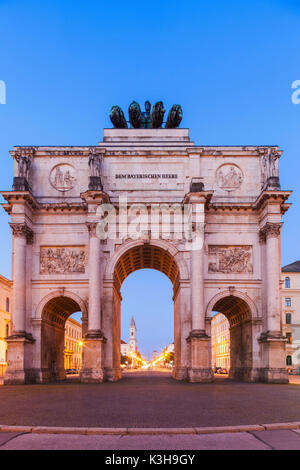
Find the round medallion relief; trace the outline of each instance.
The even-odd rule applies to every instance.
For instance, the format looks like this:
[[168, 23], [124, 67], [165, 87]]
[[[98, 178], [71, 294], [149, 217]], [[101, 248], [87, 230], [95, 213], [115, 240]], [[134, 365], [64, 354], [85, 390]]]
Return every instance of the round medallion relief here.
[[49, 179], [51, 184], [56, 190], [61, 191], [67, 191], [73, 188], [76, 181], [75, 173], [75, 169], [69, 164], [58, 164], [51, 170]]
[[222, 165], [217, 169], [216, 173], [216, 177], [217, 185], [222, 189], [226, 191], [232, 191], [237, 189], [241, 186], [243, 179], [243, 174], [240, 168], [234, 164], [226, 164], [228, 163]]

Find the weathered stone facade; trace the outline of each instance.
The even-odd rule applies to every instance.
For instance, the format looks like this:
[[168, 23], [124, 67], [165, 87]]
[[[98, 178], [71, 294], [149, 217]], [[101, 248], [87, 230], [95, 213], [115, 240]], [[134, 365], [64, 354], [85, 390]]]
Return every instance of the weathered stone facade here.
[[[1, 192], [7, 203], [3, 206], [10, 215], [13, 238], [13, 331], [8, 341], [8, 365], [4, 383], [44, 382], [64, 377], [63, 356], [65, 320], [75, 311], [82, 311], [84, 343], [81, 382], [115, 381], [121, 378], [120, 349], [121, 284], [130, 273], [141, 268], [156, 268], [169, 277], [174, 287], [174, 340], [175, 354], [174, 379], [198, 382], [212, 382], [210, 335], [211, 312], [215, 310], [223, 313], [229, 320], [231, 332], [231, 363], [230, 376], [247, 381], [284, 382], [288, 380], [285, 364], [285, 339], [282, 335], [280, 295], [280, 232], [282, 216], [289, 206], [286, 202], [291, 192], [279, 190], [278, 159], [281, 153], [277, 147], [234, 146], [230, 147], [197, 146], [190, 140], [188, 129], [104, 129], [104, 140], [94, 147], [17, 147], [11, 152], [15, 163], [14, 190]], [[134, 212], [122, 209], [119, 198], [125, 198], [128, 206], [143, 204], [149, 214], [151, 206], [160, 204], [190, 207], [191, 232], [186, 238], [177, 236], [176, 219], [172, 218], [170, 231], [163, 229], [163, 215], [155, 216], [150, 228], [142, 223], [143, 237], [136, 238], [126, 232], [126, 223], [134, 223]], [[117, 229], [104, 240], [99, 240], [99, 219], [98, 208], [100, 204], [112, 204], [120, 219]], [[200, 210], [204, 218], [204, 245], [192, 250], [186, 241], [197, 229], [197, 214]]]

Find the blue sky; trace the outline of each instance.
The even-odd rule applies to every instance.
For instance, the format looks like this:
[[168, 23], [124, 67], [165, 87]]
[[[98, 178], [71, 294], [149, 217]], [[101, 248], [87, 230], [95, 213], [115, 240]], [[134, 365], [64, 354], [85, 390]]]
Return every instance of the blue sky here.
[[[198, 145], [278, 145], [284, 151], [280, 164], [281, 188], [294, 191], [290, 201], [294, 204], [284, 217], [285, 223], [282, 232], [282, 265], [300, 259], [299, 236], [299, 177], [300, 105], [291, 104], [292, 82], [300, 79], [300, 2], [288, 0], [244, 1], [218, 1], [205, 2], [190, 0], [183, 1], [172, 0], [144, 2], [115, 0], [115, 2], [54, 0], [32, 1], [0, 1], [0, 79], [6, 82], [8, 102], [0, 107], [0, 189], [11, 189], [12, 177], [12, 161], [8, 151], [15, 145], [94, 145], [103, 137], [103, 127], [110, 127], [109, 112], [112, 105], [119, 104], [125, 110], [133, 99], [143, 103], [148, 98], [152, 103], [162, 99], [167, 109], [174, 103], [181, 103], [184, 115], [181, 127], [189, 127], [191, 137]], [[11, 277], [11, 238], [7, 214], [2, 210], [0, 217], [1, 274]], [[161, 301], [165, 289], [158, 285], [157, 298]], [[128, 304], [128, 315], [135, 314], [133, 304]]]

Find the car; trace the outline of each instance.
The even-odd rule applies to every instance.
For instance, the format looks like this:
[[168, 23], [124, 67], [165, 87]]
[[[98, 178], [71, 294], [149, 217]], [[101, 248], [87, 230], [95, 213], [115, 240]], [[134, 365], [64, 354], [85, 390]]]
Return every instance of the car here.
[[73, 374], [72, 369], [66, 369], [65, 373], [68, 375], [72, 374], [72, 372]]

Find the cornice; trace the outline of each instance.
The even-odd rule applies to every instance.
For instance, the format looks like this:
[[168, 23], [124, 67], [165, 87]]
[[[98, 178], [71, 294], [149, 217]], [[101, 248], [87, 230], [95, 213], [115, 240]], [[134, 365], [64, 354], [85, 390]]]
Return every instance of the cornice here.
[[37, 210], [40, 209], [40, 205], [30, 191], [2, 191], [0, 193], [3, 197], [8, 203], [9, 204], [2, 204], [5, 210], [8, 212], [11, 208], [13, 204], [24, 204], [28, 207], [33, 210]]
[[253, 204], [251, 203], [241, 203], [217, 202], [213, 202], [208, 205], [208, 212], [223, 212], [228, 211], [233, 212], [231, 211], [238, 212], [242, 212], [249, 211], [253, 212], [254, 211]]
[[72, 203], [62, 202], [60, 203], [44, 203], [40, 205], [40, 212], [45, 213], [61, 213], [65, 212], [86, 213], [88, 209], [87, 204], [83, 202], [76, 202]]
[[[260, 210], [262, 208], [268, 203], [279, 203], [282, 205], [289, 197], [292, 193], [292, 191], [263, 191], [258, 197], [254, 203], [253, 206], [256, 210]], [[287, 210], [288, 208], [284, 209]]]

